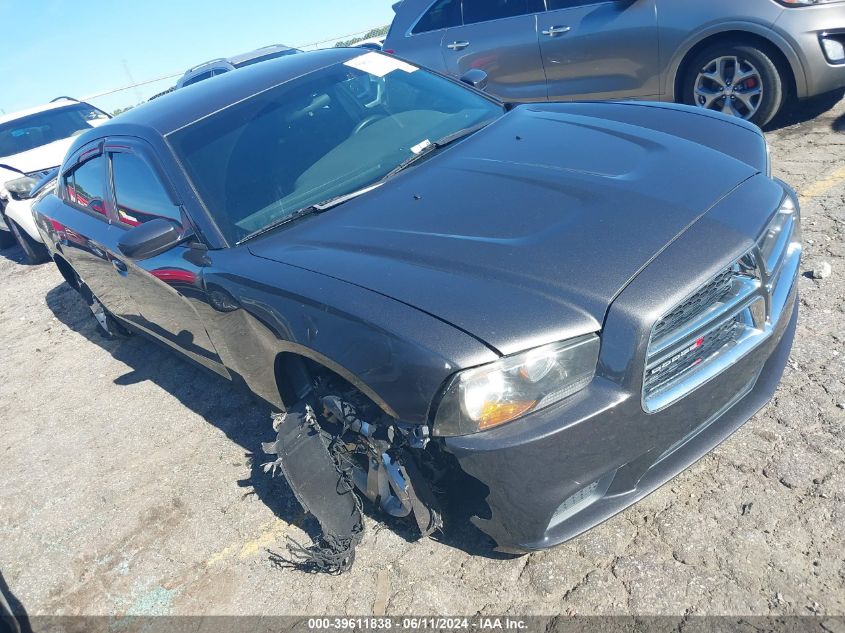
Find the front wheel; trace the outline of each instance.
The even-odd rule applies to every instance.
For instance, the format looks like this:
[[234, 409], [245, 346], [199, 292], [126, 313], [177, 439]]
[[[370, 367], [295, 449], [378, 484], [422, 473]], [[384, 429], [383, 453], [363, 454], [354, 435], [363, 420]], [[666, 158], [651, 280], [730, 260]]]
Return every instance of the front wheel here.
[[782, 107], [785, 97], [784, 81], [769, 51], [750, 45], [723, 43], [711, 46], [698, 53], [688, 64], [681, 97], [685, 103], [741, 118], [762, 126], [770, 122]]

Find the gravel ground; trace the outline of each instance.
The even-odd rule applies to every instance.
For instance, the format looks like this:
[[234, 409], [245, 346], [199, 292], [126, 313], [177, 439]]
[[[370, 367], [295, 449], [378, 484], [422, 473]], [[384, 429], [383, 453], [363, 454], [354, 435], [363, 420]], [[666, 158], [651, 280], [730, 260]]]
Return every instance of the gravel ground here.
[[[0, 376], [0, 569], [10, 590], [31, 615], [260, 614], [371, 614], [385, 607], [389, 614], [845, 614], [845, 269], [845, 103], [828, 98], [795, 107], [769, 132], [775, 172], [803, 193], [807, 254], [801, 279], [802, 311], [797, 340], [786, 375], [774, 401], [724, 445], [644, 501], [583, 536], [557, 549], [520, 558], [496, 558], [483, 554], [483, 541], [469, 528], [443, 541], [412, 542], [370, 516], [354, 570], [343, 577], [312, 576], [272, 567], [265, 549], [284, 548], [286, 535], [301, 538], [307, 521], [282, 479], [268, 480], [248, 458], [271, 436], [267, 412], [242, 393], [139, 338], [113, 344], [99, 337], [81, 300], [63, 282], [54, 266], [26, 267], [15, 249], [0, 254]], [[811, 277], [826, 261], [833, 273], [820, 281]]]

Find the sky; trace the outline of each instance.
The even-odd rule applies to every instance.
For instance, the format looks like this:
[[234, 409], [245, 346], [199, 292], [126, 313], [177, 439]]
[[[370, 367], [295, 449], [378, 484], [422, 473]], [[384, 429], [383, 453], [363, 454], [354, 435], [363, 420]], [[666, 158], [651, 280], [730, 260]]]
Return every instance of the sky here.
[[[226, 57], [271, 44], [302, 46], [322, 40], [336, 40], [391, 23], [393, 0], [102, 0], [0, 0], [0, 24], [4, 25], [0, 37], [0, 115], [45, 103], [58, 96], [83, 98], [153, 78], [182, 73], [190, 67], [214, 58]], [[91, 103], [107, 111], [134, 105], [175, 84], [175, 78], [92, 99]]]

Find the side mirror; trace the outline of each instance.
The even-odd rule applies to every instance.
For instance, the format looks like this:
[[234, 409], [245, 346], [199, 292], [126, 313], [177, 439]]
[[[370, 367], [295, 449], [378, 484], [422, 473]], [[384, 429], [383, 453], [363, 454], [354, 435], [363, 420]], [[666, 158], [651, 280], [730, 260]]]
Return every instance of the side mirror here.
[[186, 240], [190, 236], [183, 236], [180, 227], [173, 222], [162, 218], [157, 218], [152, 220], [127, 231], [119, 241], [118, 246], [121, 252], [129, 258], [140, 260], [152, 258], [175, 247]]
[[484, 71], [480, 69], [470, 69], [459, 79], [464, 83], [478, 90], [485, 90], [488, 84], [488, 74]]

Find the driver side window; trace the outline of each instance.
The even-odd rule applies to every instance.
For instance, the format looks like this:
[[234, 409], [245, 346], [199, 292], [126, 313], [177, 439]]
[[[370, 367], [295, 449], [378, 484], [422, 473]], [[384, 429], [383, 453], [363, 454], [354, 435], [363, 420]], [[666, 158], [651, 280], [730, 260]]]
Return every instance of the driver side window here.
[[157, 218], [164, 218], [182, 224], [181, 211], [171, 200], [166, 190], [155, 173], [143, 159], [133, 154], [120, 152], [111, 155], [113, 180], [116, 208], [119, 222], [127, 226], [134, 227]]
[[82, 164], [72, 172], [65, 176], [65, 187], [69, 201], [87, 210], [103, 216], [107, 215], [104, 203], [105, 181], [105, 160], [103, 156], [98, 156]]

